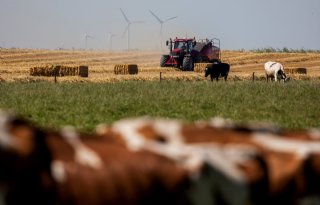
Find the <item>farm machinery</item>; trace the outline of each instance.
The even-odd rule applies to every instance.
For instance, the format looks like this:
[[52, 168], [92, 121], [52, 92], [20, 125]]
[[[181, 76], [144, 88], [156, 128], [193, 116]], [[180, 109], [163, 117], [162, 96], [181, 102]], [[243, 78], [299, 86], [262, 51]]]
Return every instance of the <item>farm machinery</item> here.
[[171, 39], [167, 41], [166, 40], [166, 44], [169, 48], [170, 53], [162, 56], [160, 62], [160, 67], [175, 67], [180, 69], [184, 71], [193, 71], [194, 67], [194, 63], [220, 63], [220, 40], [216, 38], [212, 39], [203, 39], [196, 41], [196, 38], [179, 38]]

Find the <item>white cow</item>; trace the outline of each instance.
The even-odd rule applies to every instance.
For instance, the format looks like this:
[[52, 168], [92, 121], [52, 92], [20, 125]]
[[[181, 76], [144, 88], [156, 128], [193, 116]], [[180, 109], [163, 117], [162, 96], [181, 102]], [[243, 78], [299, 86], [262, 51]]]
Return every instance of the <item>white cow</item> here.
[[276, 62], [268, 61], [270, 62], [266, 62], [264, 66], [265, 67], [267, 82], [269, 78], [274, 78], [275, 81], [279, 80], [277, 79], [287, 81], [288, 78], [287, 77], [284, 71], [282, 64]]

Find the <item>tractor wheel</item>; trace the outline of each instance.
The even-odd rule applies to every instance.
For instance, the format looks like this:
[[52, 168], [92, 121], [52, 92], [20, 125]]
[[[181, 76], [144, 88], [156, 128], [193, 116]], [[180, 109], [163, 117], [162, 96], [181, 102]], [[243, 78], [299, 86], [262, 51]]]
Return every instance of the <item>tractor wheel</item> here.
[[187, 56], [189, 57], [184, 57], [182, 67], [184, 71], [193, 71], [193, 61], [192, 57], [191, 57]]
[[168, 55], [162, 55], [161, 59], [160, 60], [160, 67], [164, 67], [167, 65], [165, 65], [168, 60], [170, 56]]

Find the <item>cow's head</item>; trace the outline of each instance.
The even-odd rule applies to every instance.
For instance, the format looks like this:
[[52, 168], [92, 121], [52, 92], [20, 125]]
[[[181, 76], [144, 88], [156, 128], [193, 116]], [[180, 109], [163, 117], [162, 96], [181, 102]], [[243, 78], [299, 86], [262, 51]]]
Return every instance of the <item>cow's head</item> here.
[[277, 74], [280, 78], [280, 80], [284, 80], [284, 82], [288, 81], [289, 79], [283, 70], [280, 69]]
[[205, 76], [206, 78], [209, 74], [210, 76], [210, 69], [211, 68], [207, 67], [205, 69]]
[[23, 177], [27, 177], [35, 174], [35, 170], [40, 170], [40, 167], [44, 167], [48, 168], [50, 164], [44, 165], [50, 162], [51, 157], [44, 141], [44, 137], [41, 131], [38, 130], [28, 122], [20, 118], [15, 117], [6, 113], [0, 112], [0, 162], [1, 166], [0, 173], [0, 185], [6, 185], [18, 180]]

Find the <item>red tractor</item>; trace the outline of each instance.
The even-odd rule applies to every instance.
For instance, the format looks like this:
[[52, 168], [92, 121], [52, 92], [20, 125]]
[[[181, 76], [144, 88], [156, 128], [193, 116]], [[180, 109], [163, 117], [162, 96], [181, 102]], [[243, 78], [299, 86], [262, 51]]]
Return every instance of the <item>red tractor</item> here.
[[220, 40], [215, 38], [211, 40], [207, 39], [196, 41], [195, 38], [181, 38], [183, 39], [175, 38], [173, 41], [170, 37], [170, 40], [165, 43], [169, 48], [170, 52], [169, 55], [162, 55], [160, 62], [160, 67], [175, 67], [185, 71], [193, 71], [194, 63], [212, 63], [216, 62], [220, 63]]

